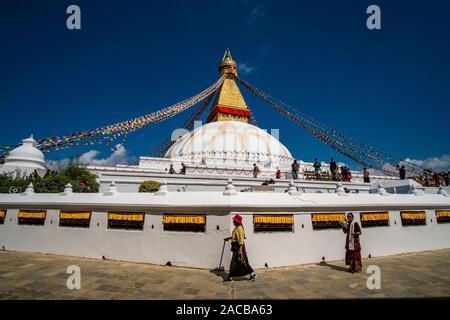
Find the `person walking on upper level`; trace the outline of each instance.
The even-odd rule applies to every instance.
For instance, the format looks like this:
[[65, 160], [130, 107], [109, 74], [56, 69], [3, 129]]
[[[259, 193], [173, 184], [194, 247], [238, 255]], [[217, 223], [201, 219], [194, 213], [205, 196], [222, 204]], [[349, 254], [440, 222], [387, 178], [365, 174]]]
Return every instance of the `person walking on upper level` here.
[[399, 169], [399, 175], [401, 180], [405, 180], [406, 178], [406, 171], [405, 166], [400, 166], [402, 167], [397, 166], [399, 167], [398, 171]]
[[352, 176], [351, 169], [348, 167], [346, 167], [347, 175], [347, 182], [351, 182]]
[[299, 165], [297, 161], [298, 160], [294, 160], [294, 161], [291, 166], [292, 172], [292, 176], [294, 180], [298, 179]]
[[336, 161], [332, 158], [330, 158], [330, 168], [331, 178], [333, 181], [337, 181], [337, 165]]
[[281, 171], [279, 167], [278, 166], [275, 174], [275, 178], [277, 179], [281, 179]]
[[440, 175], [436, 172], [434, 172], [433, 175], [433, 179], [436, 187], [442, 186], [441, 185], [441, 179]]
[[315, 158], [313, 166], [314, 168], [315, 176], [316, 180], [320, 180], [321, 178], [321, 171], [320, 173], [321, 167], [321, 163], [317, 160], [319, 159]]
[[181, 174], [186, 174], [186, 165], [183, 163], [181, 163], [180, 175]]
[[364, 168], [363, 173], [363, 178], [365, 183], [370, 183], [370, 175], [368, 170], [365, 166]]
[[257, 178], [259, 173], [260, 173], [260, 170], [258, 166], [254, 163], [253, 166], [253, 177], [256, 178]]

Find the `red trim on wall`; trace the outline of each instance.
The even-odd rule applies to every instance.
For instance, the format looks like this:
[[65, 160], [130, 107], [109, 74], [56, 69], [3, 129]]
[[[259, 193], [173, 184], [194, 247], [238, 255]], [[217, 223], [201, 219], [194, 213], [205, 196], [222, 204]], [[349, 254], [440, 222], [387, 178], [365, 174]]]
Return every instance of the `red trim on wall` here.
[[248, 110], [242, 110], [231, 108], [219, 106], [216, 106], [210, 113], [207, 118], [207, 122], [210, 122], [214, 116], [216, 116], [218, 112], [224, 113], [246, 117], [250, 117], [251, 116], [251, 112]]

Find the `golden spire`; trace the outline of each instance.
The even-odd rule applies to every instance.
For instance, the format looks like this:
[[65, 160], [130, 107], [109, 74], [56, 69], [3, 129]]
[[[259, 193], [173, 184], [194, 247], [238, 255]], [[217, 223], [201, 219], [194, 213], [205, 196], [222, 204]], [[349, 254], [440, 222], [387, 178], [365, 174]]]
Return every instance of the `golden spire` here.
[[241, 93], [235, 81], [235, 77], [237, 77], [237, 63], [233, 60], [229, 49], [227, 49], [219, 65], [219, 70], [221, 74], [226, 76], [223, 83], [219, 89], [217, 95], [210, 112], [207, 118], [207, 122], [218, 121], [238, 121], [247, 122], [251, 114]]
[[237, 76], [237, 64], [232, 58], [231, 53], [229, 49], [226, 49], [226, 50], [222, 59], [219, 65], [219, 70], [221, 74], [221, 75], [226, 74], [232, 74], [236, 76]]

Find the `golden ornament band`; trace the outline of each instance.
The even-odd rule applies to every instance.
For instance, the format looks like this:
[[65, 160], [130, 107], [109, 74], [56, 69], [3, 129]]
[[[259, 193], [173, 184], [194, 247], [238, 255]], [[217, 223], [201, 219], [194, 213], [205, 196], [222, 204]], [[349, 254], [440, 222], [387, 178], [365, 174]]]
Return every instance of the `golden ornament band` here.
[[144, 221], [144, 213], [108, 213], [108, 220], [128, 221]]
[[322, 222], [337, 221], [337, 222], [346, 220], [345, 219], [345, 213], [340, 213], [336, 214], [312, 214], [312, 222]]
[[378, 213], [362, 213], [360, 214], [360, 218], [361, 222], [366, 221], [376, 221], [389, 220], [389, 213], [385, 212], [382, 212]]
[[201, 215], [197, 216], [180, 216], [164, 215], [163, 218], [163, 223], [166, 224], [206, 224], [206, 217]]
[[46, 215], [46, 211], [40, 211], [24, 210], [20, 210], [18, 214], [18, 218], [22, 218], [39, 219], [45, 219]]
[[423, 211], [419, 211], [421, 212], [401, 212], [401, 218], [407, 220], [413, 220], [418, 219], [422, 220], [426, 219], [426, 213]]
[[59, 218], [62, 219], [90, 219], [91, 217], [91, 212], [67, 212], [61, 211], [59, 215]]
[[261, 216], [254, 216], [253, 219], [253, 223], [256, 224], [262, 223], [267, 224], [294, 224], [294, 217], [292, 216], [265, 216], [259, 215]]
[[437, 218], [450, 217], [450, 211], [436, 211], [436, 216]]

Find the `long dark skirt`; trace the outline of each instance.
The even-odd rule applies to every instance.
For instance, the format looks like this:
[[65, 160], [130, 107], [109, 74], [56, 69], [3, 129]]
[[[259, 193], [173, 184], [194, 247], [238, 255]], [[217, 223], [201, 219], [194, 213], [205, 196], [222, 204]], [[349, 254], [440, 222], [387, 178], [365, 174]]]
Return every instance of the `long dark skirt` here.
[[230, 265], [229, 277], [239, 277], [248, 275], [254, 272], [248, 261], [248, 259], [246, 251], [245, 244], [244, 244], [242, 249], [243, 255], [243, 261], [239, 261], [239, 245], [236, 243], [232, 243], [232, 250], [233, 254]]
[[346, 261], [346, 265], [350, 265], [350, 269], [354, 272], [358, 272], [362, 270], [361, 251], [359, 250], [346, 250], [345, 261]]

